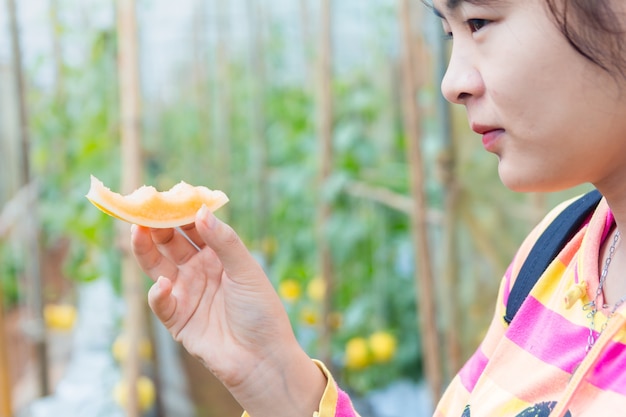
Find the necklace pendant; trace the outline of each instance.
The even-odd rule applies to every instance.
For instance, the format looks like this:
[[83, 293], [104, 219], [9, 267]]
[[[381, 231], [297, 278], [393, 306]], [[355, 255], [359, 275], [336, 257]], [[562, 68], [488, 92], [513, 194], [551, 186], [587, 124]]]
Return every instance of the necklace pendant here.
[[565, 305], [566, 309], [570, 309], [577, 301], [583, 298], [586, 293], [587, 289], [587, 284], [585, 280], [581, 282], [573, 285], [567, 292], [564, 298]]

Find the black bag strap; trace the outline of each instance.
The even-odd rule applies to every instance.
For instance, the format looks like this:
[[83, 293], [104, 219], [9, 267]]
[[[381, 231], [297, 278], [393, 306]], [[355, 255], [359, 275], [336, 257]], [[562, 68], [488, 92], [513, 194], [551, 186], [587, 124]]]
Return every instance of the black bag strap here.
[[576, 200], [562, 211], [546, 229], [535, 243], [524, 263], [512, 288], [508, 298], [504, 320], [510, 324], [521, 305], [539, 278], [568, 242], [572, 238], [592, 212], [597, 206], [603, 196], [595, 189]]

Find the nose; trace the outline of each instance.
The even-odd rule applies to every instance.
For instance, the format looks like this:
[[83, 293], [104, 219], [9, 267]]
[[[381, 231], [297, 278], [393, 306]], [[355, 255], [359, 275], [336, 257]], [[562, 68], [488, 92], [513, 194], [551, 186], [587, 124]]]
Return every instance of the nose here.
[[461, 51], [453, 47], [452, 53], [450, 57], [449, 64], [441, 84], [441, 89], [445, 98], [452, 103], [459, 104], [466, 104], [469, 99], [473, 97], [478, 97], [484, 93], [485, 86], [480, 72], [473, 63], [469, 51]]

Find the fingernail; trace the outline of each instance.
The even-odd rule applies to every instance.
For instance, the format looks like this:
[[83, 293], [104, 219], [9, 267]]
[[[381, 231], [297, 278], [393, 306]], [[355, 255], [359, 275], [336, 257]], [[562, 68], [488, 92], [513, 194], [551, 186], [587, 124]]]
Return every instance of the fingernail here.
[[216, 219], [212, 212], [209, 210], [207, 206], [203, 204], [198, 213], [198, 215], [202, 222], [204, 222], [207, 227], [209, 228], [213, 228], [216, 222]]

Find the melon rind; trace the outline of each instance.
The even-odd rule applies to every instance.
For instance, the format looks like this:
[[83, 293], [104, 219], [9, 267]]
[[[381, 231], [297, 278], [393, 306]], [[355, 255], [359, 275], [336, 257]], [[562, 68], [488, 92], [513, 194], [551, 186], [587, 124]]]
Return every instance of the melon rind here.
[[105, 213], [126, 222], [153, 228], [171, 228], [193, 223], [197, 212], [205, 204], [209, 210], [214, 211], [226, 204], [229, 200], [225, 193], [219, 190], [212, 190], [202, 186], [193, 186], [181, 181], [169, 190], [160, 192], [151, 186], [143, 186], [127, 195], [121, 195], [110, 190], [98, 179], [92, 175], [90, 188], [86, 197], [93, 205]]

